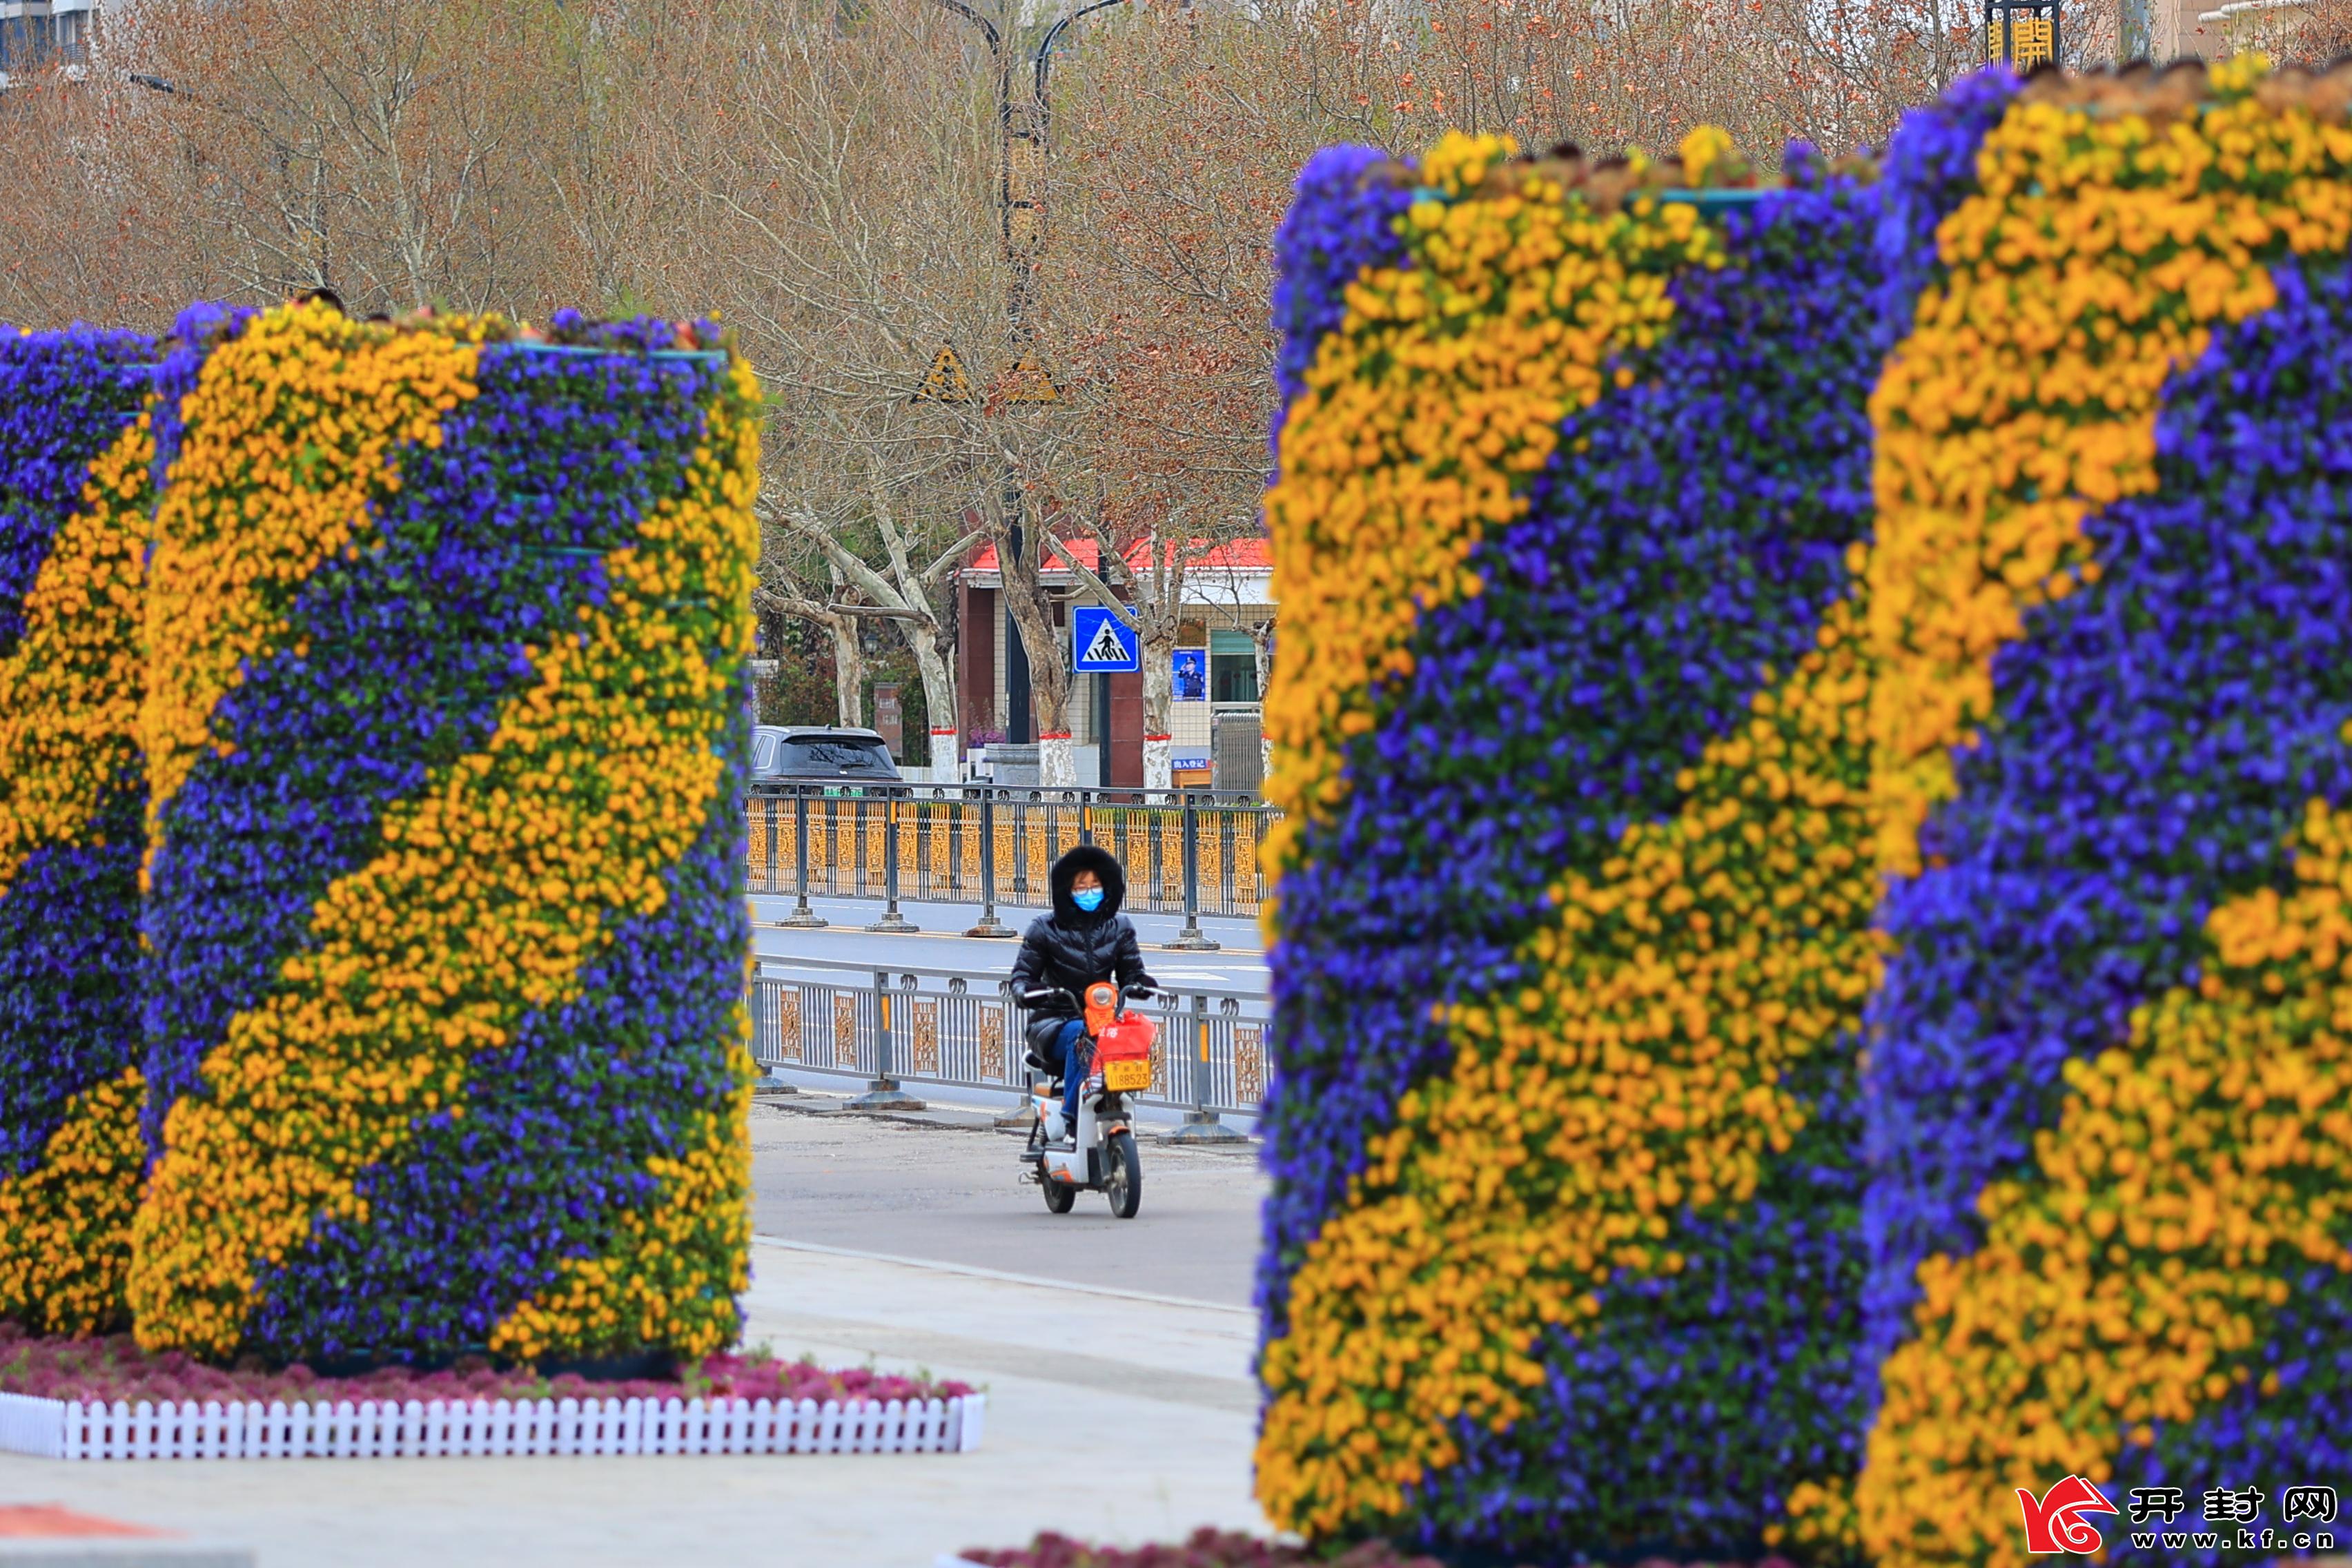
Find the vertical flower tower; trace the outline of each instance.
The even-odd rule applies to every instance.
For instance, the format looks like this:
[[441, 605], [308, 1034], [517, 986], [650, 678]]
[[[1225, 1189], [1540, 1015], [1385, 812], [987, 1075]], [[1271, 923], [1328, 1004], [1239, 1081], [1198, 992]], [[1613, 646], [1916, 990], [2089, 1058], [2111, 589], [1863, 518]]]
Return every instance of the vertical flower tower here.
[[[2148, 79], [2045, 80], [1937, 136], [1975, 174], [1939, 232], [1940, 255], [1876, 394], [1878, 540], [1870, 572], [1887, 973], [1872, 1007], [1868, 1108], [1873, 1170], [1865, 1356], [1883, 1385], [1856, 1497], [1862, 1538], [1881, 1563], [2025, 1563], [2014, 1490], [2083, 1472], [2120, 1505], [2134, 1486], [2181, 1486], [2189, 1508], [2171, 1529], [2289, 1528], [2283, 1492], [2352, 1473], [2352, 73], [2264, 79], [2257, 59]], [[2254, 1517], [2203, 1520], [2208, 1488], [2264, 1491]], [[2131, 1549], [2124, 1521], [2105, 1521], [2111, 1561], [2181, 1561]]]
[[[1411, 169], [1342, 149], [1310, 164], [1281, 242], [1286, 411], [1268, 510], [1287, 626], [1269, 715], [1291, 826], [1277, 846], [1274, 964], [1285, 1068], [1273, 1102], [1259, 1493], [1275, 1521], [1325, 1538], [1378, 1533], [1508, 1563], [1648, 1553], [2009, 1565], [2027, 1561], [2017, 1499], [2078, 1471], [2104, 1487], [2183, 1486], [2189, 1528], [2284, 1526], [2282, 1492], [2352, 1468], [2339, 1414], [2352, 1393], [2352, 76], [2265, 78], [2260, 62], [2074, 80], [1986, 74], [1905, 121], [1877, 180], [1825, 174], [1794, 153], [1784, 189], [1688, 200], [1670, 170], [1589, 171], [1455, 139]], [[2200, 1521], [2203, 1488], [2265, 1487], [2259, 1517]], [[1686, 142], [1680, 179], [1720, 179], [1720, 138]], [[2102, 1523], [2115, 1560], [2175, 1559]]]
[[168, 398], [146, 625], [153, 670], [142, 718], [152, 783], [147, 818], [146, 1125], [152, 1170], [135, 1225], [130, 1296], [142, 1345], [323, 1363], [429, 1363], [467, 1353], [588, 1363], [711, 1352], [734, 1340], [748, 1246], [741, 814], [757, 385], [710, 329], [557, 319], [551, 342], [522, 342], [497, 321], [362, 324], [310, 304], [257, 314], [192, 309], [162, 377]]
[[1267, 510], [1286, 621], [1268, 715], [1286, 820], [1272, 958], [1284, 1068], [1272, 1105], [1260, 1495], [1275, 1522], [1318, 1536], [1383, 1533], [1522, 1561], [1605, 1548], [1676, 1551], [1754, 1542], [1799, 1488], [1851, 1473], [1859, 1440], [1859, 1110], [1853, 1042], [1875, 963], [1859, 546], [1868, 534], [1876, 187], [1792, 148], [1780, 185], [1706, 195], [1689, 186], [1744, 177], [1718, 132], [1696, 132], [1676, 165], [1589, 168], [1574, 157], [1507, 163], [1506, 144], [1454, 137], [1411, 169], [1341, 148], [1310, 164], [1279, 242], [1287, 408]]
[[150, 499], [152, 343], [135, 334], [84, 329], [28, 334], [0, 327], [0, 1314], [46, 1332], [85, 1333], [121, 1325], [131, 1214], [144, 1151], [138, 1131], [140, 1038], [133, 978], [143, 776], [135, 727], [141, 691], [141, 569]]

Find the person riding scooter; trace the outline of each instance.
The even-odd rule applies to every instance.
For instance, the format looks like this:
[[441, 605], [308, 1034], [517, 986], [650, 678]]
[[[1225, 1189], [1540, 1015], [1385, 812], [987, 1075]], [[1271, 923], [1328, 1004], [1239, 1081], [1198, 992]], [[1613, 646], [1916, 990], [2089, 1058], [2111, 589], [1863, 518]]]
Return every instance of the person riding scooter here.
[[1111, 979], [1129, 995], [1144, 995], [1158, 988], [1144, 968], [1136, 931], [1121, 911], [1126, 879], [1117, 858], [1098, 847], [1081, 845], [1060, 856], [1050, 873], [1053, 911], [1031, 922], [1011, 974], [1014, 992], [1025, 998], [1041, 992], [1033, 1005], [1026, 1034], [1029, 1050], [1064, 1080], [1063, 1105], [1047, 1112], [1045, 1131], [1049, 1142], [1061, 1142], [1076, 1120], [1078, 1101], [1086, 1076], [1084, 1054], [1087, 1034], [1078, 999], [1092, 983]]

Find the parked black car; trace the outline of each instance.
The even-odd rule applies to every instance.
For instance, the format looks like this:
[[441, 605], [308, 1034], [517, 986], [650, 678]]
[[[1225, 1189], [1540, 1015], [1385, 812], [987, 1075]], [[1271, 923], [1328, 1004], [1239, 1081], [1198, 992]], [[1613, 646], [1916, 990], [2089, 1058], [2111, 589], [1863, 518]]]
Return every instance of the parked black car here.
[[826, 793], [863, 793], [863, 786], [896, 784], [901, 779], [882, 735], [866, 729], [761, 726], [754, 728], [752, 745], [752, 776], [756, 784], [828, 785]]

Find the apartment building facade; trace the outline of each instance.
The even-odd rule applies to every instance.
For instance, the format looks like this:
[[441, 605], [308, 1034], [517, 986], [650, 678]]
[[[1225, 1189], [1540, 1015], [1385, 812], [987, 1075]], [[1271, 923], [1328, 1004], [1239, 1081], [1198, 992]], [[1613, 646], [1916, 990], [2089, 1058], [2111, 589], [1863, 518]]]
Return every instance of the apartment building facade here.
[[72, 66], [85, 63], [100, 21], [100, 0], [0, 0], [0, 73], [24, 73], [59, 64]]

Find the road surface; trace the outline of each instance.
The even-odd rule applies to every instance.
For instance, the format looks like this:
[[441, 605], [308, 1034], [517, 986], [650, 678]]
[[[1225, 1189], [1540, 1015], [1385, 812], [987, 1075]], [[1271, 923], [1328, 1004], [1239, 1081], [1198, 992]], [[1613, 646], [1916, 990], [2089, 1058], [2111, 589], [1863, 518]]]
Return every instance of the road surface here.
[[1191, 1150], [1146, 1139], [1142, 1209], [1132, 1222], [1115, 1220], [1100, 1194], [1081, 1194], [1066, 1216], [1048, 1214], [1036, 1186], [1017, 1182], [1020, 1137], [987, 1130], [950, 1130], [874, 1121], [856, 1115], [814, 1115], [763, 1106], [753, 1112], [754, 1224], [759, 1233], [839, 1247], [929, 1259], [1244, 1307], [1250, 1303], [1264, 1185], [1252, 1144], [1230, 1150]]

